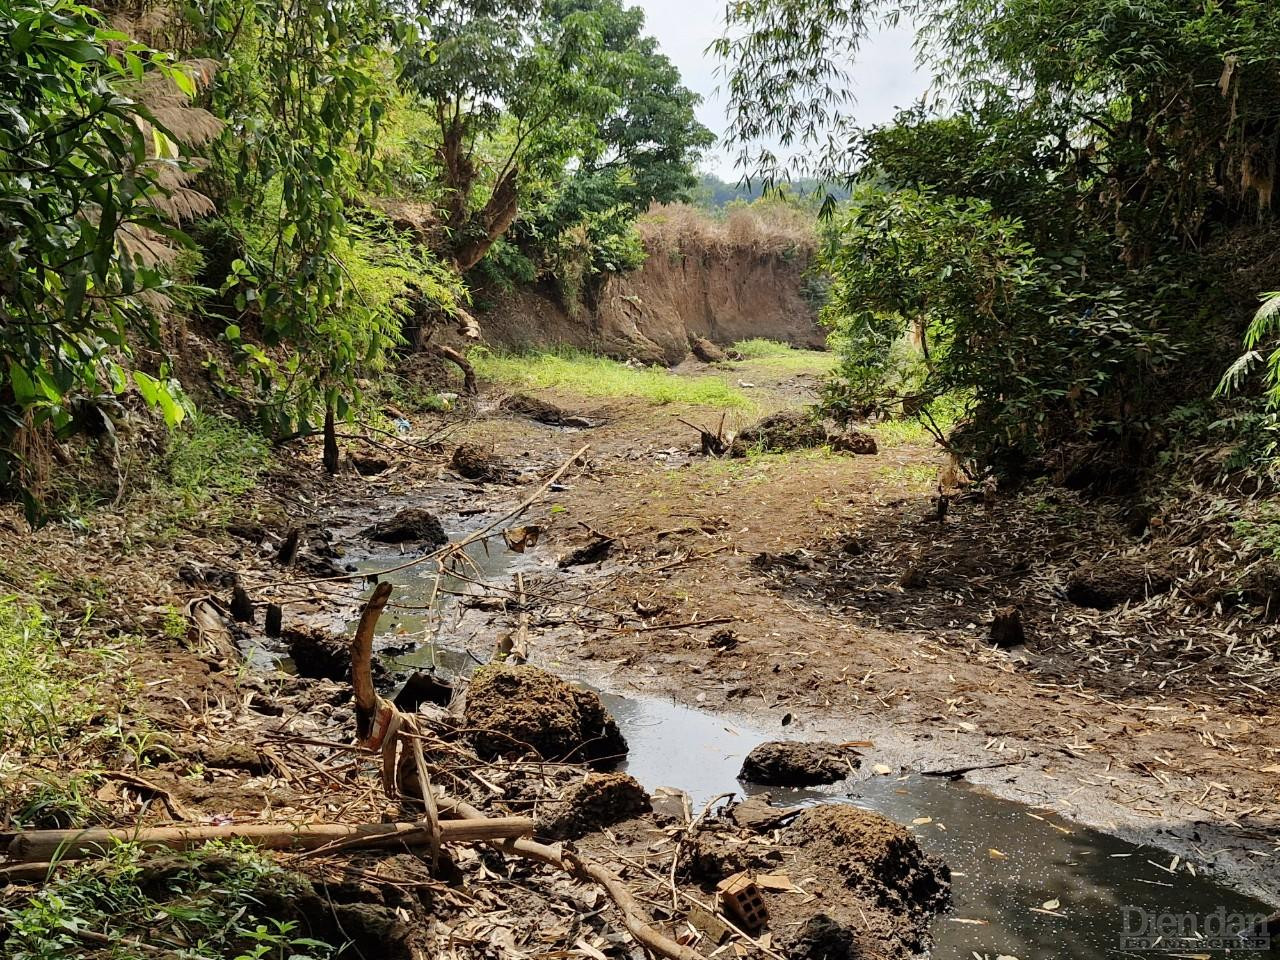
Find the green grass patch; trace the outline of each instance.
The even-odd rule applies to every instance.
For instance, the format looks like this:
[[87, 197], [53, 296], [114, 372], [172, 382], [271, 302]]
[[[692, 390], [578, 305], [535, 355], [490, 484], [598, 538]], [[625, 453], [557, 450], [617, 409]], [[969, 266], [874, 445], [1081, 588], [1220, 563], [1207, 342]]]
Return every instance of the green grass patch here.
[[833, 352], [799, 349], [783, 343], [762, 338], [754, 338], [736, 342], [732, 348], [744, 356], [741, 366], [784, 373], [806, 373], [825, 374], [834, 368], [838, 358]]
[[[933, 445], [937, 440], [920, 417], [880, 421], [866, 426], [882, 446], [889, 447], [908, 445]], [[963, 418], [967, 409], [967, 398], [956, 395], [944, 395], [934, 400], [926, 410], [945, 437]]]
[[658, 405], [677, 404], [734, 409], [751, 409], [755, 403], [742, 392], [714, 375], [682, 376], [661, 368], [628, 366], [614, 360], [566, 348], [543, 352], [502, 354], [477, 347], [468, 356], [482, 379], [530, 388], [556, 388], [588, 397], [637, 397]]
[[157, 492], [175, 495], [189, 509], [204, 507], [220, 499], [241, 496], [255, 489], [269, 462], [270, 451], [264, 438], [231, 419], [198, 412], [188, 423], [174, 430], [169, 439], [163, 470], [156, 482]]
[[41, 610], [12, 596], [0, 597], [0, 740], [7, 748], [20, 747], [27, 750], [56, 749], [62, 744], [64, 728], [85, 720], [92, 711], [92, 697], [86, 695], [84, 680], [69, 668], [57, 634]]
[[[298, 885], [294, 879], [263, 856], [243, 845], [209, 844], [199, 850], [173, 854], [168, 860], [162, 881], [148, 875], [145, 856], [136, 845], [119, 844], [101, 859], [57, 873], [23, 904], [0, 909], [0, 953], [15, 960], [47, 960], [88, 955], [143, 959], [159, 955], [205, 960], [326, 960], [336, 954], [333, 946], [302, 936], [297, 923], [264, 916], [260, 891], [287, 892]], [[80, 934], [88, 930], [94, 939]]]

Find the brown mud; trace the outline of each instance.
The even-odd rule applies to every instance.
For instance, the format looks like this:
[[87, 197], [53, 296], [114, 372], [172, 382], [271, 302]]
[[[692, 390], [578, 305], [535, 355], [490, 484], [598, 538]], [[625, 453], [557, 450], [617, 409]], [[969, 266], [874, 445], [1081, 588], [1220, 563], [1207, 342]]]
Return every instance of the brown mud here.
[[[708, 420], [707, 412], [612, 400], [594, 430], [565, 430], [501, 416], [473, 418], [457, 432], [542, 475], [587, 443], [586, 462], [525, 518], [542, 529], [542, 543], [521, 561], [532, 599], [531, 656], [616, 691], [662, 696], [807, 739], [871, 740], [862, 771], [961, 771], [968, 780], [1004, 796], [1178, 855], [1183, 869], [1211, 872], [1272, 903], [1280, 899], [1276, 802], [1280, 794], [1280, 739], [1269, 692], [1278, 675], [1276, 631], [1251, 612], [1222, 607], [1216, 569], [1185, 529], [1172, 520], [1135, 539], [1125, 509], [1050, 485], [1010, 494], [951, 488], [940, 517], [937, 480], [946, 458], [929, 442], [883, 442], [878, 456], [831, 456], [815, 450], [729, 461], [699, 456], [697, 437], [679, 419]], [[1077, 605], [1066, 596], [1074, 574], [1106, 562], [1165, 571], [1167, 589], [1141, 593], [1104, 612]], [[495, 637], [514, 621], [500, 600], [454, 622], [440, 642], [486, 657]], [[499, 488], [430, 486], [411, 493], [441, 510], [494, 510], [517, 495]], [[763, 409], [793, 407], [811, 393], [811, 379], [752, 374]], [[993, 614], [1016, 606], [1027, 642], [1006, 651], [989, 641]], [[611, 549], [595, 563], [555, 568], [555, 558], [607, 541]], [[582, 406], [582, 398], [546, 394], [557, 405]], [[713, 640], [729, 628], [733, 644]], [[738, 428], [757, 417], [738, 413]]]

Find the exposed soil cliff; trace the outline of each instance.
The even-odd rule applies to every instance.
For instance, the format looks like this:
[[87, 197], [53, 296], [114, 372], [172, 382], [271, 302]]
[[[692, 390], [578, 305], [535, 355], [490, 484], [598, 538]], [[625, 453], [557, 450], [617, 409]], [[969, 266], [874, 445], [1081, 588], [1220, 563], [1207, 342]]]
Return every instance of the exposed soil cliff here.
[[689, 354], [689, 336], [700, 336], [722, 344], [759, 336], [803, 347], [822, 347], [825, 341], [814, 304], [804, 296], [808, 255], [797, 251], [775, 252], [729, 246], [691, 251], [652, 249], [643, 267], [631, 273], [608, 279], [591, 302], [568, 311], [551, 284], [494, 297], [482, 320], [487, 340], [496, 346], [517, 349], [564, 344], [590, 349], [621, 359], [634, 358], [647, 362], [678, 363]]

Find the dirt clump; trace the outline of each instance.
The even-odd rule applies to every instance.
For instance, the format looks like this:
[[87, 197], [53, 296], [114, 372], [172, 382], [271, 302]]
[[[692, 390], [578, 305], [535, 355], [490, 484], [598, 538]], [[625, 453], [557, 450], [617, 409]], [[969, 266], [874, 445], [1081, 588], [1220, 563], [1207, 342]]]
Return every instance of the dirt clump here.
[[1020, 609], [1016, 606], [1008, 606], [996, 610], [993, 616], [989, 636], [992, 643], [999, 648], [1006, 649], [1021, 645], [1027, 642]]
[[874, 437], [866, 432], [851, 429], [842, 433], [830, 435], [830, 443], [832, 450], [836, 452], [860, 455], [874, 455], [878, 453], [878, 446]]
[[390, 519], [379, 521], [363, 531], [362, 535], [377, 542], [395, 544], [419, 542], [437, 546], [447, 543], [448, 539], [438, 518], [427, 509], [414, 507], [402, 510]]
[[752, 783], [774, 786], [801, 787], [839, 782], [850, 776], [859, 763], [837, 744], [821, 742], [769, 741], [758, 745], [749, 752], [738, 775], [738, 779]]
[[726, 844], [723, 839], [712, 833], [700, 832], [685, 841], [681, 848], [678, 875], [707, 889], [712, 889], [723, 880], [750, 867], [751, 863], [742, 844]]
[[458, 445], [451, 458], [451, 468], [465, 479], [484, 482], [498, 482], [507, 478], [508, 470], [502, 460], [491, 451], [478, 444], [469, 442]]
[[351, 452], [349, 458], [356, 472], [363, 476], [375, 476], [385, 472], [390, 469], [391, 464], [386, 458], [377, 456]]
[[1083, 566], [1074, 572], [1068, 580], [1066, 591], [1067, 599], [1075, 605], [1100, 610], [1109, 610], [1128, 602], [1140, 602], [1169, 591], [1173, 585], [1173, 578], [1165, 571], [1133, 561], [1118, 559], [1107, 561], [1101, 561]]
[[855, 960], [866, 955], [859, 946], [855, 932], [851, 927], [832, 918], [823, 912], [810, 916], [793, 934], [784, 937], [780, 944], [786, 956], [792, 960]]
[[498, 406], [500, 410], [536, 421], [547, 425], [564, 427], [587, 428], [593, 426], [592, 422], [586, 418], [572, 413], [548, 401], [526, 394], [513, 394], [503, 399]]
[[715, 363], [724, 362], [727, 358], [726, 353], [718, 346], [706, 338], [691, 335], [689, 339], [689, 349], [697, 359], [707, 363]]
[[[318, 627], [301, 626], [286, 628], [281, 634], [296, 672], [299, 676], [312, 679], [324, 679], [346, 682], [350, 681], [351, 661], [348, 639]], [[385, 670], [375, 658], [372, 666], [375, 677], [381, 676]]]
[[948, 902], [950, 894], [950, 870], [942, 861], [924, 853], [909, 830], [881, 815], [850, 805], [826, 804], [804, 811], [782, 834], [782, 842], [799, 848], [806, 859], [838, 875], [844, 884], [894, 914], [922, 921]]
[[537, 821], [536, 835], [552, 840], [575, 840], [591, 832], [649, 812], [651, 808], [649, 797], [642, 785], [631, 776], [621, 773], [589, 773], [584, 779], [574, 784], [562, 794], [559, 800], [543, 809]]
[[627, 754], [627, 743], [597, 694], [574, 687], [552, 674], [531, 665], [490, 665], [476, 671], [466, 694], [465, 725], [473, 730], [473, 745], [483, 759], [518, 757], [532, 752], [545, 760], [569, 760], [607, 767]]
[[824, 426], [802, 412], [782, 411], [766, 417], [739, 432], [729, 447], [730, 457], [744, 457], [753, 452], [780, 453], [822, 446], [827, 442], [828, 434]]
[[767, 416], [739, 432], [730, 445], [728, 452], [731, 457], [740, 458], [755, 453], [782, 453], [827, 446], [834, 452], [852, 454], [874, 454], [878, 452], [876, 441], [871, 435], [855, 430], [832, 430], [809, 414], [803, 411], [785, 410]]

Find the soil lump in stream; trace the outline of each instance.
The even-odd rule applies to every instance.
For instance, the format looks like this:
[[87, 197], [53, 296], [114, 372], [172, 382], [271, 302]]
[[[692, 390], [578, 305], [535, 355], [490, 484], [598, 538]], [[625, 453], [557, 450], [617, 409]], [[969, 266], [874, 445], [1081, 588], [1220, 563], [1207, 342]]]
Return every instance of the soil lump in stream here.
[[466, 694], [465, 717], [467, 727], [473, 730], [473, 745], [482, 758], [516, 757], [533, 754], [545, 760], [565, 760], [607, 767], [626, 757], [628, 747], [618, 727], [596, 693], [574, 687], [558, 677], [531, 665], [489, 665], [475, 672]]
[[783, 842], [797, 848], [821, 870], [838, 876], [843, 885], [856, 891], [895, 915], [909, 918], [923, 925], [931, 914], [947, 904], [950, 894], [950, 870], [943, 862], [924, 853], [909, 830], [884, 816], [855, 806], [840, 804], [826, 804], [803, 811], [782, 833]]
[[438, 518], [428, 510], [414, 507], [404, 509], [388, 520], [380, 520], [363, 531], [363, 536], [380, 543], [398, 544], [416, 542], [439, 546], [447, 543], [448, 539]]
[[750, 751], [743, 763], [738, 779], [747, 782], [771, 786], [804, 787], [838, 782], [850, 776], [860, 762], [837, 744], [821, 742], [769, 741], [758, 745]]
[[451, 458], [451, 467], [465, 479], [483, 482], [499, 482], [507, 478], [509, 472], [502, 460], [491, 451], [475, 443], [468, 442], [458, 445]]

